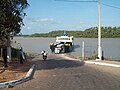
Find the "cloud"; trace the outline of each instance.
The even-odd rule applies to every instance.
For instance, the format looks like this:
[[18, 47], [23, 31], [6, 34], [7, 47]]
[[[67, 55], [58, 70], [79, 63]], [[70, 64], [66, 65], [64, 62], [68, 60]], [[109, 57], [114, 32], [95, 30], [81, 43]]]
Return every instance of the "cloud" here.
[[60, 24], [60, 21], [58, 21], [52, 18], [27, 18], [26, 20], [28, 24], [32, 25], [35, 24]]
[[86, 23], [88, 22], [84, 22], [80, 20], [77, 21], [61, 22], [53, 18], [28, 18], [24, 20], [25, 24], [25, 25], [22, 30], [23, 33], [34, 33], [49, 32], [55, 30], [65, 29], [68, 30], [83, 30], [90, 25]]
[[48, 32], [53, 30], [57, 28], [63, 24], [59, 21], [57, 20], [56, 20], [53, 18], [26, 18], [24, 21], [25, 26], [22, 28], [22, 32], [25, 33], [30, 33], [35, 32], [33, 33], [40, 32]]
[[49, 25], [49, 27], [61, 25], [59, 24], [62, 24], [58, 21], [52, 18], [27, 18], [24, 22], [25, 24], [24, 29], [33, 29], [37, 27], [39, 28], [40, 27], [48, 27]]
[[38, 21], [43, 22], [52, 22], [56, 21], [52, 18], [41, 18], [43, 19], [39, 19]]
[[28, 30], [32, 29], [30, 28], [32, 27], [27, 27]]
[[23, 28], [29, 30], [32, 28], [28, 26], [24, 26]]

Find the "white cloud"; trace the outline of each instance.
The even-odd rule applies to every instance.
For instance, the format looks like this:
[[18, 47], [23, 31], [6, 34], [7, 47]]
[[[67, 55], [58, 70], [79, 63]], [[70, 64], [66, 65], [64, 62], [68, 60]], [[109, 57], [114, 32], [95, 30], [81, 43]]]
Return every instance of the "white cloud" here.
[[[29, 18], [25, 20], [25, 26], [28, 27], [32, 28], [37, 27], [45, 27], [52, 26], [50, 27], [54, 26], [58, 26], [63, 24], [61, 22], [56, 20], [52, 18]], [[25, 28], [28, 29], [30, 28]]]
[[32, 29], [30, 28], [32, 27], [27, 27], [28, 30]]
[[23, 28], [29, 30], [32, 28], [28, 26], [24, 26]]
[[88, 26], [90, 25], [85, 22], [79, 20], [77, 21], [71, 22], [73, 21], [69, 22], [65, 22], [63, 23], [59, 21], [54, 19], [55, 18], [27, 18], [25, 21], [25, 25], [22, 30], [24, 33], [29, 33], [44, 32], [49, 32], [55, 30], [65, 29], [70, 30], [83, 30]]
[[56, 21], [52, 18], [44, 18], [40, 19], [40, 22], [52, 22]]
[[22, 28], [22, 32], [25, 33], [30, 33], [43, 32], [48, 32], [53, 30], [57, 27], [61, 26], [61, 23], [58, 21], [52, 18], [28, 18], [24, 20], [24, 22], [25, 26]]
[[51, 24], [59, 24], [60, 22], [52, 18], [38, 18], [34, 19], [30, 19], [32, 20], [28, 19], [30, 20], [29, 23], [32, 24], [37, 24], [35, 23], [40, 24], [46, 24], [44, 23]]

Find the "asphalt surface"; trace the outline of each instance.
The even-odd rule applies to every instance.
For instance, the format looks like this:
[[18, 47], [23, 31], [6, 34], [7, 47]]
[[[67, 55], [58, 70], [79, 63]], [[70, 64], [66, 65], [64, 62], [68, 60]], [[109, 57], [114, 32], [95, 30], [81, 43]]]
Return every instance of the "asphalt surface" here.
[[34, 75], [34, 78], [24, 83], [18, 85], [12, 88], [4, 89], [2, 90], [120, 90], [120, 68], [118, 68], [103, 66], [90, 64], [86, 64], [83, 62], [75, 60], [70, 60], [60, 57], [62, 56], [52, 54], [48, 56], [48, 60], [44, 61], [40, 58], [42, 57], [36, 57], [33, 61], [36, 65], [36, 71]]

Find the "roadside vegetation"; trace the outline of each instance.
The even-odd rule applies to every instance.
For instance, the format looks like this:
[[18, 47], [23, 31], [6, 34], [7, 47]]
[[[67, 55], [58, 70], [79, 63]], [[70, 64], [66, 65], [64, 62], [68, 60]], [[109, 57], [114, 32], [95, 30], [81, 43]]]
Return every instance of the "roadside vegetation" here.
[[[76, 31], [62, 30], [54, 31], [47, 33], [37, 33], [30, 35], [23, 35], [26, 37], [54, 37], [58, 36], [64, 32], [65, 31], [66, 31], [68, 35], [73, 36], [76, 38], [97, 38], [98, 36], [98, 28], [96, 27], [92, 27], [90, 28], [89, 28], [83, 31]], [[120, 27], [101, 27], [102, 38], [120, 38]]]
[[26, 13], [24, 11], [29, 5], [27, 1], [28, 0], [0, 0], [0, 55], [3, 59], [5, 66], [6, 67], [8, 67], [7, 62], [8, 64], [7, 60], [8, 56], [7, 58], [7, 53], [9, 50], [11, 53], [12, 58], [19, 58], [18, 51], [19, 53], [19, 50], [14, 48], [13, 47], [11, 51], [10, 51], [11, 45], [10, 47], [11, 40], [16, 34], [20, 33], [22, 25], [23, 27], [24, 25], [23, 20], [26, 15]]

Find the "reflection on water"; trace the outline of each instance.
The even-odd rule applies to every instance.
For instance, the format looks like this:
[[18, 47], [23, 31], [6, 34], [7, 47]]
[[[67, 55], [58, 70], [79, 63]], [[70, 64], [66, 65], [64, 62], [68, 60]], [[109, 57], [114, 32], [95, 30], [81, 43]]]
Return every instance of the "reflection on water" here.
[[[52, 43], [56, 42], [55, 41], [55, 38], [21, 38], [15, 37], [13, 40], [13, 41], [17, 41], [17, 43], [21, 43], [21, 45], [24, 49], [24, 51], [28, 52], [39, 53], [43, 50], [46, 50], [49, 54], [50, 52], [49, 44]], [[97, 55], [97, 42], [98, 44], [97, 38], [75, 38], [74, 41], [74, 50], [71, 54], [78, 57], [81, 57], [82, 45], [83, 40], [85, 43], [85, 56], [88, 57], [93, 57], [91, 56], [95, 54], [96, 53]], [[118, 38], [106, 38], [102, 39], [102, 51], [104, 51], [104, 56], [107, 58], [116, 59], [120, 59], [120, 39]]]
[[77, 50], [75, 49], [80, 48], [80, 45], [74, 45], [74, 50]]

